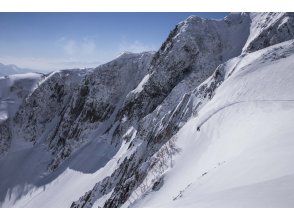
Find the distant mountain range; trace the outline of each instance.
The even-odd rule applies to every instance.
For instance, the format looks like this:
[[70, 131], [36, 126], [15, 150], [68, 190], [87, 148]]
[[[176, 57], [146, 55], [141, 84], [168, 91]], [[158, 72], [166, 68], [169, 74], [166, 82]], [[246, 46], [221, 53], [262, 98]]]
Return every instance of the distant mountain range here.
[[31, 69], [25, 68], [21, 68], [13, 64], [6, 65], [1, 63], [0, 64], [0, 76], [10, 75], [15, 74], [19, 74], [31, 72], [35, 72], [36, 71]]
[[[0, 78], [0, 207], [294, 207], [294, 17], [294, 13], [232, 13], [221, 20], [205, 19], [193, 16], [176, 25], [157, 52], [125, 53], [112, 61], [94, 68], [60, 70], [47, 74], [20, 74]], [[11, 65], [5, 74], [27, 71]]]

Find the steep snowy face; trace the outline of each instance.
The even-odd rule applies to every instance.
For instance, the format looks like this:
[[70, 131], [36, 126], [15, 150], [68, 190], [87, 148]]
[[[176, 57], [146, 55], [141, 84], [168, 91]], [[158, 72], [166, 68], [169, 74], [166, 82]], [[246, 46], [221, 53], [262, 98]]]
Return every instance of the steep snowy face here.
[[[109, 177], [100, 182], [96, 186], [72, 206], [92, 206], [97, 198], [100, 205], [107, 207], [117, 207], [130, 202], [133, 196], [132, 191], [136, 191], [136, 196], [142, 188], [138, 188], [148, 174], [148, 170], [152, 170], [154, 155], [158, 152], [192, 114], [197, 115], [202, 106], [214, 96], [215, 90], [225, 79], [226, 72], [232, 73], [240, 60], [237, 58], [232, 60], [232, 65], [225, 64], [214, 70], [220, 64], [228, 59], [241, 54], [250, 33], [257, 20], [252, 20], [252, 15], [247, 13], [232, 14], [221, 21], [209, 21], [194, 17], [189, 18], [177, 26], [160, 49], [155, 55], [151, 64], [148, 74], [135, 90], [128, 95], [127, 100], [118, 115], [121, 119], [125, 118], [116, 130], [121, 136], [131, 124], [137, 129], [137, 136], [129, 143], [130, 153], [117, 170]], [[194, 91], [190, 88], [196, 87], [214, 72], [212, 76]], [[107, 191], [107, 197], [104, 201], [99, 198]], [[119, 182], [115, 187], [112, 182]], [[271, 14], [264, 12], [263, 16]], [[267, 38], [260, 42], [267, 42]], [[261, 19], [261, 23], [267, 21]], [[181, 101], [177, 101], [178, 96]]]
[[[238, 148], [239, 142], [235, 140], [236, 146], [229, 145], [232, 135], [238, 139], [241, 132], [250, 132], [250, 124], [257, 119], [249, 117], [256, 111], [261, 118], [265, 108], [255, 108], [254, 104], [247, 110], [245, 102], [255, 100], [263, 101], [272, 100], [291, 99], [293, 47], [293, 41], [283, 42], [293, 37], [291, 30], [293, 24], [292, 13], [234, 13], [221, 20], [213, 20], [203, 19], [192, 16], [177, 25], [156, 53], [125, 53], [113, 61], [93, 69], [75, 70], [64, 70], [52, 73], [40, 82], [37, 88], [25, 95], [25, 99], [15, 117], [13, 125], [3, 123], [3, 126], [12, 126], [15, 131], [11, 134], [2, 134], [17, 143], [16, 138], [23, 138], [31, 143], [32, 147], [22, 152], [12, 152], [7, 159], [0, 160], [0, 177], [8, 180], [3, 184], [6, 188], [0, 191], [0, 201], [6, 206], [33, 206], [39, 204], [46, 206], [98, 207], [159, 206], [178, 206], [203, 204], [188, 200], [184, 203], [179, 202], [186, 188], [194, 188], [189, 194], [199, 197], [198, 183], [194, 184], [194, 180], [208, 175], [215, 167], [219, 167], [238, 154], [240, 160], [247, 160], [237, 149], [234, 153], [230, 153], [232, 149]], [[18, 186], [17, 179], [9, 180], [9, 175], [3, 172], [8, 166], [11, 174], [15, 168], [9, 164], [23, 162], [22, 167], [43, 167], [41, 171], [28, 171], [24, 168], [17, 171], [31, 177], [35, 181], [29, 181], [35, 189], [25, 192], [17, 189], [15, 195], [6, 195], [5, 191], [13, 193], [10, 184]], [[35, 159], [36, 155], [45, 155], [49, 148], [51, 154], [43, 160]], [[207, 186], [209, 190], [214, 191], [210, 186], [220, 178], [220, 174], [215, 176]], [[232, 127], [245, 115], [250, 119], [241, 121], [236, 130]], [[259, 121], [259, 128], [274, 115], [269, 114], [264, 121]], [[237, 186], [242, 186], [226, 175], [227, 185], [232, 181]], [[243, 149], [253, 143], [245, 142], [240, 145]], [[258, 144], [251, 145], [255, 147], [266, 139], [260, 139]], [[238, 165], [233, 163], [237, 175]], [[240, 179], [245, 181], [247, 173]], [[220, 191], [223, 185], [218, 181]], [[270, 133], [262, 133], [264, 138]], [[17, 199], [9, 202], [10, 197]], [[281, 115], [290, 113], [281, 111]], [[19, 159], [23, 153], [25, 159]], [[222, 145], [229, 146], [222, 150]], [[45, 191], [38, 186], [45, 186]], [[201, 154], [207, 152], [202, 159]]]
[[123, 108], [120, 112], [120, 118], [126, 117], [129, 118], [134, 117], [141, 118], [154, 110], [168, 95], [174, 87], [186, 77], [193, 73], [194, 84], [197, 86], [207, 78], [220, 63], [225, 61], [232, 57], [239, 55], [246, 40], [246, 34], [249, 30], [249, 18], [247, 14], [239, 14], [238, 16], [233, 15], [228, 16], [225, 20], [217, 21], [207, 20], [192, 16], [175, 27], [154, 57], [148, 72], [148, 76], [144, 80], [133, 92], [129, 94]]
[[[115, 131], [114, 135], [120, 139], [130, 127], [134, 126], [139, 129], [138, 133], [144, 136], [150, 136], [151, 131], [162, 130], [160, 127], [165, 127], [172, 130], [177, 128], [181, 117], [186, 118], [189, 113], [182, 115], [180, 110], [176, 114], [172, 114], [183, 98], [182, 107], [189, 105], [187, 97], [183, 99], [184, 95], [190, 92], [202, 82], [210, 76], [218, 65], [230, 58], [240, 54], [246, 41], [246, 34], [249, 30], [250, 19], [247, 13], [241, 14], [231, 14], [223, 20], [207, 20], [192, 16], [187, 19], [176, 26], [162, 45], [159, 51], [154, 55], [147, 74], [137, 87], [137, 88], [128, 94], [127, 98], [119, 112], [115, 120], [120, 122]], [[175, 121], [169, 126], [165, 123], [172, 120], [168, 120], [172, 115]]]
[[[170, 167], [170, 156], [165, 159], [167, 166], [164, 176], [164, 184], [158, 191], [152, 191], [152, 175], [142, 182], [147, 182], [150, 190], [147, 196], [133, 205], [137, 207], [289, 207], [293, 206], [293, 184], [294, 178], [292, 157], [294, 152], [293, 146], [294, 140], [291, 134], [294, 128], [293, 123], [294, 98], [293, 94], [294, 72], [294, 41], [290, 40], [231, 60], [224, 64], [223, 70], [225, 79], [221, 85], [216, 89], [214, 97], [201, 109], [196, 117], [192, 117], [177, 134], [175, 145], [180, 149], [180, 153], [173, 158], [173, 168]], [[143, 185], [136, 190], [140, 191]]]
[[[76, 147], [85, 144], [91, 140], [87, 139], [92, 131], [99, 131], [100, 135], [104, 133], [113, 121], [111, 115], [115, 114], [115, 109], [119, 107], [127, 93], [134, 88], [144, 76], [148, 65], [153, 54], [148, 52], [140, 54], [125, 53], [113, 61], [95, 69], [75, 70], [66, 70], [55, 72], [45, 79], [41, 84], [28, 98], [16, 116], [15, 121], [19, 129], [19, 134], [25, 137], [27, 140], [35, 142], [39, 141], [47, 143], [55, 156], [50, 166], [52, 170], [56, 169], [61, 162], [69, 156]], [[37, 140], [43, 135], [46, 131], [46, 136], [45, 140]]]
[[21, 106], [14, 119], [18, 133], [28, 141], [36, 142], [38, 138], [42, 135], [48, 125], [58, 117], [63, 110], [66, 105], [69, 101], [81, 78], [83, 72], [73, 70], [69, 71], [66, 70], [62, 71], [58, 71], [52, 73], [39, 83], [39, 86], [30, 94], [26, 98], [24, 102]]
[[244, 52], [252, 52], [279, 43], [292, 39], [293, 39], [294, 35], [294, 13], [275, 13], [250, 13], [251, 23], [250, 34], [246, 43], [243, 49]]
[[[97, 198], [101, 201], [100, 205], [107, 207], [116, 207], [120, 206], [127, 201], [133, 190], [136, 189], [147, 173], [145, 172], [152, 164], [152, 155], [167, 141], [172, 137], [193, 112], [197, 112], [197, 108], [207, 99], [211, 97], [213, 90], [220, 82], [222, 77], [217, 71], [213, 77], [214, 83], [209, 84], [203, 86], [200, 91], [194, 92], [201, 97], [194, 99], [195, 95], [184, 94], [193, 91], [195, 87], [205, 80], [212, 74], [217, 66], [225, 60], [241, 53], [242, 48], [246, 41], [244, 36], [244, 32], [249, 31], [249, 18], [247, 14], [229, 15], [226, 20], [216, 21], [205, 20], [193, 16], [176, 26], [162, 46], [159, 51], [155, 54], [146, 77], [142, 81], [135, 90], [128, 94], [127, 99], [124, 103], [122, 108], [118, 113], [116, 120], [120, 122], [114, 131], [114, 140], [119, 140], [127, 135], [130, 129], [135, 130], [136, 136], [128, 140], [124, 145], [128, 145], [129, 151], [125, 159], [121, 158], [120, 165], [110, 177], [105, 179], [101, 182], [97, 183], [96, 187], [78, 202], [73, 204], [73, 206], [88, 206], [93, 203]], [[109, 194], [112, 189], [112, 192], [109, 198], [103, 202], [98, 198], [106, 192]], [[231, 41], [225, 41], [226, 38], [235, 39]], [[92, 198], [88, 201], [83, 201], [87, 198]], [[114, 181], [119, 183], [113, 186]]]
[[89, 142], [89, 136], [91, 133], [96, 136], [102, 135], [110, 130], [114, 122], [114, 119], [119, 109], [127, 94], [141, 81], [147, 70], [149, 64], [153, 55], [152, 53], [146, 52], [147, 53], [135, 54], [124, 54], [115, 60], [109, 63], [94, 69], [92, 73], [86, 75], [78, 89], [77, 93], [75, 93], [63, 115], [61, 120], [50, 141], [50, 147], [59, 152], [50, 166], [50, 169], [55, 169], [61, 161], [68, 157], [73, 150], [78, 146]]

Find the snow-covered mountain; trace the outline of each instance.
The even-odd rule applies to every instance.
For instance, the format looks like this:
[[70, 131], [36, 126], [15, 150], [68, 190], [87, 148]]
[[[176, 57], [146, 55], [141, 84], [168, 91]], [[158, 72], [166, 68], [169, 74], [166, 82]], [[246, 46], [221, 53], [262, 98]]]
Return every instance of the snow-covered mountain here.
[[210, 20], [192, 16], [177, 25], [156, 53], [147, 52], [138, 54], [126, 53], [106, 64], [89, 69], [62, 70], [46, 75], [32, 76], [18, 81], [24, 83], [28, 78], [30, 82], [15, 90], [13, 77], [6, 77], [5, 88], [0, 96], [10, 99], [20, 93], [12, 110], [4, 108], [0, 133], [0, 203], [2, 207], [220, 207], [293, 207], [294, 197], [292, 163], [294, 138], [290, 135], [293, 131], [294, 91], [294, 13], [233, 13], [221, 20]]
[[11, 130], [13, 126], [11, 121], [14, 117], [20, 106], [25, 98], [28, 97], [31, 92], [37, 87], [40, 80], [46, 76], [38, 73], [26, 73], [24, 74], [17, 74], [8, 76], [0, 77], [0, 155], [7, 151], [11, 143]]
[[5, 76], [11, 75], [14, 74], [21, 74], [25, 73], [34, 72], [33, 70], [26, 68], [21, 68], [13, 64], [6, 65], [1, 63], [0, 64], [0, 77]]

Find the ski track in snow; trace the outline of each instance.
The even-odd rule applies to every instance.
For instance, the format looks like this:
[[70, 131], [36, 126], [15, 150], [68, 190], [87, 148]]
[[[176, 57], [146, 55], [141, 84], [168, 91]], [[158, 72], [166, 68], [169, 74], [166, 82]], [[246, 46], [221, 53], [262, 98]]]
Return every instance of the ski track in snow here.
[[[176, 26], [157, 53], [125, 53], [113, 61], [92, 69], [60, 70], [45, 76], [33, 73], [12, 75], [0, 78], [0, 124], [8, 122], [11, 127], [7, 126], [11, 136], [3, 132], [7, 153], [0, 161], [0, 207], [68, 207], [76, 201], [84, 207], [121, 207], [188, 207], [251, 206], [255, 207], [274, 206], [294, 206], [293, 186], [294, 180], [293, 170], [294, 144], [293, 89], [294, 17], [285, 13], [234, 13], [221, 20], [202, 19], [192, 16]], [[178, 139], [173, 142], [180, 150], [170, 160], [173, 164], [158, 175], [154, 175], [155, 169], [148, 170], [153, 154], [164, 159], [164, 154], [156, 155], [163, 146], [161, 142], [170, 141], [172, 136]], [[194, 105], [194, 97], [186, 101], [187, 95], [203, 84], [203, 106]], [[45, 141], [57, 127], [49, 147]], [[53, 151], [54, 170], [48, 170]], [[93, 201], [84, 196], [91, 189]], [[156, 180], [160, 187], [153, 189]], [[37, 140], [35, 144], [24, 140]], [[198, 114], [193, 118], [194, 109]], [[142, 184], [135, 188], [131, 187], [137, 184]], [[19, 129], [13, 125], [19, 123]], [[141, 183], [140, 177], [146, 178]]]
[[228, 104], [224, 105], [226, 106], [220, 107], [220, 108], [216, 110], [211, 114], [203, 120], [201, 120], [201, 117], [200, 120], [201, 121], [203, 121], [197, 125], [197, 131], [199, 127], [199, 129], [200, 129], [202, 125], [206, 123], [208, 120], [221, 111], [229, 107], [239, 104], [246, 103], [269, 102], [294, 102], [294, 100], [288, 99], [290, 100], [250, 100], [242, 101], [238, 101]]

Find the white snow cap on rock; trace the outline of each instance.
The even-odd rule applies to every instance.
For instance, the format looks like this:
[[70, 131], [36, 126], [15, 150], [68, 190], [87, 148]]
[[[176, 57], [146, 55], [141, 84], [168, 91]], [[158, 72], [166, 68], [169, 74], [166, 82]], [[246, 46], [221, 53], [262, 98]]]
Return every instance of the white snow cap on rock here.
[[191, 16], [177, 25], [157, 52], [124, 53], [112, 61], [94, 68], [55, 71], [49, 75], [35, 74], [14, 75], [0, 78], [0, 180], [0, 207], [294, 207], [293, 137], [294, 126], [294, 42], [293, 13], [231, 13], [223, 19], [215, 20]]

